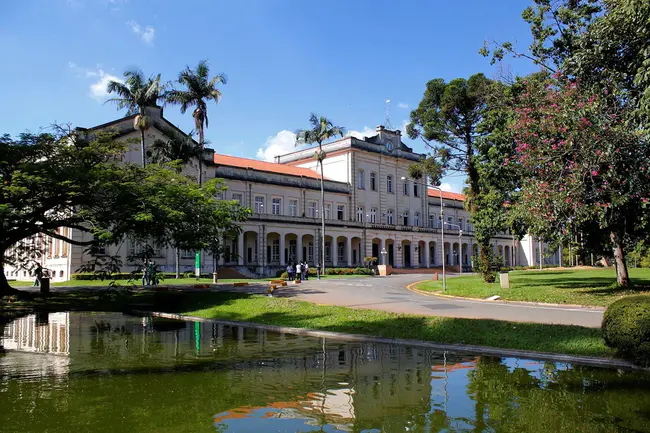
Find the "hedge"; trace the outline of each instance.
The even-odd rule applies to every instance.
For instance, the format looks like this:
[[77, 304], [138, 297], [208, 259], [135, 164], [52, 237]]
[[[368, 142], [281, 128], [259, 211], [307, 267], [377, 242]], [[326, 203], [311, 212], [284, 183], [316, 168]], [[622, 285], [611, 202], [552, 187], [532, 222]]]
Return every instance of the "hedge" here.
[[[373, 275], [372, 271], [371, 269], [358, 267], [359, 268], [327, 268], [325, 274], [326, 275]], [[316, 269], [309, 268], [308, 273], [309, 277], [316, 277], [317, 273]], [[278, 276], [281, 278], [288, 278], [288, 273], [285, 271]]]
[[602, 325], [602, 334], [607, 346], [617, 349], [619, 355], [643, 365], [650, 365], [650, 295], [638, 295], [624, 298], [611, 304], [607, 309], [604, 315]]

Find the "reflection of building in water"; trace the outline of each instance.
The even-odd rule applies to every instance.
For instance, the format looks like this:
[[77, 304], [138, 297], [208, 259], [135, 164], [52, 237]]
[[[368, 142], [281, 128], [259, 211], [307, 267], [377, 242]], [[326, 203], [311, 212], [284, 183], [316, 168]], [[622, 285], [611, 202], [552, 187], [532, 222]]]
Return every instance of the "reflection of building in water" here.
[[4, 330], [3, 343], [4, 349], [13, 350], [68, 355], [70, 352], [70, 318], [69, 313], [42, 313], [44, 314], [29, 315], [18, 319], [6, 325]]

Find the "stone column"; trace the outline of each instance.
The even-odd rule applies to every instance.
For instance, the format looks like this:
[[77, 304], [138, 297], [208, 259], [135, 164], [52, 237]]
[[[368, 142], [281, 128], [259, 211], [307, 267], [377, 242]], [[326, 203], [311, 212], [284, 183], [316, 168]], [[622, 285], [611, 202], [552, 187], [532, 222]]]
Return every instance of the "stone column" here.
[[397, 268], [401, 268], [402, 266], [403, 261], [402, 260], [404, 251], [403, 248], [402, 241], [403, 240], [395, 238], [397, 239], [394, 239], [394, 266]]
[[282, 266], [286, 266], [285, 245], [285, 240], [286, 236], [284, 233], [280, 233], [279, 245], [280, 249], [280, 265]]
[[430, 255], [429, 242], [427, 241], [424, 246], [424, 252], [420, 251], [421, 254], [423, 254], [424, 260], [424, 267], [429, 268], [430, 266]]
[[385, 247], [385, 240], [382, 238], [380, 238], [379, 249], [379, 257], [377, 257], [378, 263], [379, 264], [383, 265], [387, 265], [388, 263], [388, 254], [384, 255], [383, 256], [382, 252]]
[[332, 266], [337, 268], [338, 264], [338, 245], [336, 237], [333, 234], [332, 239], [330, 246], [331, 257], [332, 261]]
[[303, 257], [303, 251], [302, 253], [303, 248], [302, 241], [302, 234], [297, 234], [296, 249], [296, 261], [299, 262], [307, 259], [305, 258], [307, 257]]
[[244, 248], [245, 250], [244, 241], [245, 233], [243, 232], [239, 234], [237, 242], [238, 247], [238, 251], [237, 252], [238, 256], [237, 261], [238, 265], [244, 265], [244, 253], [245, 255]]
[[352, 266], [352, 240], [349, 236], [346, 239], [346, 254], [347, 266], [350, 267]]

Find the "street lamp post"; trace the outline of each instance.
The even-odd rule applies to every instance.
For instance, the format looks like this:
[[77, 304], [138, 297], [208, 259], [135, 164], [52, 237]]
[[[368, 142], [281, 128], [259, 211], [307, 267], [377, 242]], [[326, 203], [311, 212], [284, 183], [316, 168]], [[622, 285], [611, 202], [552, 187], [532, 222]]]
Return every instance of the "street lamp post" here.
[[[459, 271], [461, 277], [462, 275], [462, 229], [459, 225], [451, 223], [447, 223], [447, 225], [452, 226], [458, 227], [459, 231], [459, 254], [458, 252], [459, 260]], [[443, 227], [444, 225], [445, 224], [443, 220]]]
[[429, 188], [439, 191], [440, 195], [440, 210], [441, 228], [441, 232], [442, 266], [443, 288], [443, 292], [446, 292], [446, 277], [445, 262], [444, 239], [444, 217], [443, 198], [442, 191], [439, 187], [431, 186]]

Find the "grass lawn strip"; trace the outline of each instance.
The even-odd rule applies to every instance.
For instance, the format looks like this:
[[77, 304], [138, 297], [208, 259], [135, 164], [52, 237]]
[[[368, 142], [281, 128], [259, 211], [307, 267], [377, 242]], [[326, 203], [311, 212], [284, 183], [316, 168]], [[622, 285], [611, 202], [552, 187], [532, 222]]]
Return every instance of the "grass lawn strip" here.
[[173, 313], [215, 319], [250, 322], [254, 323], [392, 338], [418, 340], [441, 343], [474, 345], [584, 356], [612, 357], [615, 352], [605, 346], [598, 329], [574, 326], [519, 323], [480, 319], [466, 319], [442, 317], [430, 317], [317, 305], [308, 302], [262, 296], [223, 292], [188, 292], [175, 291], [163, 292], [114, 290], [54, 293], [44, 299], [39, 295], [25, 295], [20, 298], [8, 297], [0, 299], [0, 324], [19, 316], [39, 311], [119, 311], [146, 310]]
[[[110, 280], [69, 280], [67, 281], [50, 283], [52, 287], [109, 287]], [[204, 278], [199, 279], [193, 278], [182, 278], [178, 279], [170, 278], [161, 281], [159, 285], [163, 286], [168, 285], [182, 285], [205, 284], [212, 284], [212, 279]], [[222, 284], [239, 282], [260, 283], [267, 283], [272, 280], [281, 278], [261, 278], [239, 279], [223, 279], [219, 278], [217, 284]], [[357, 278], [372, 277], [369, 275], [327, 275], [321, 277], [324, 279], [334, 279]], [[141, 281], [137, 280], [117, 280], [116, 283], [120, 286], [141, 286]], [[33, 286], [33, 280], [31, 281], [10, 281], [11, 286], [17, 288]], [[316, 279], [314, 276], [309, 279]]]
[[[446, 295], [482, 299], [497, 295], [503, 300], [594, 306], [606, 306], [625, 296], [636, 294], [650, 294], [650, 269], [634, 268], [629, 270], [633, 287], [629, 289], [622, 289], [617, 287], [614, 269], [523, 271], [510, 272], [510, 289], [501, 289], [498, 281], [491, 284], [484, 282], [481, 277], [476, 275], [448, 278]], [[429, 281], [418, 284], [415, 288], [419, 290], [431, 292], [442, 292], [442, 281]]]
[[223, 293], [217, 293], [224, 300], [208, 307], [191, 310], [184, 308], [179, 313], [203, 318], [253, 322], [263, 324], [375, 336], [380, 337], [418, 340], [442, 343], [475, 345], [574, 355], [611, 357], [615, 353], [604, 345], [599, 329], [574, 326], [520, 323], [481, 319], [467, 319], [443, 317], [427, 317], [372, 310], [351, 309], [346, 307], [324, 306], [301, 301], [260, 296], [245, 296]]

